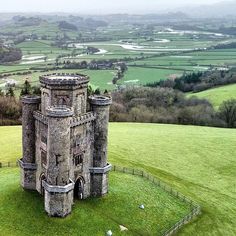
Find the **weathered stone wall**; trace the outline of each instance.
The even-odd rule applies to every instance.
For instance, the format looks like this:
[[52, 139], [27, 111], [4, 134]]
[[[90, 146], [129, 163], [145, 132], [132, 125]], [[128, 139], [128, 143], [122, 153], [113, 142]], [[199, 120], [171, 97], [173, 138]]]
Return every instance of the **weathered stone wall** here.
[[[94, 122], [94, 140], [93, 163], [93, 167], [99, 167], [105, 170], [107, 164], [107, 155], [108, 133], [109, 111], [109, 107], [111, 103], [111, 99], [106, 97], [100, 96], [95, 96], [90, 98], [91, 107], [97, 119]], [[93, 172], [95, 173], [91, 173], [91, 187], [93, 196], [102, 196], [108, 192], [108, 173], [102, 172], [104, 173], [97, 173]]]
[[45, 192], [45, 209], [49, 216], [58, 217], [64, 217], [71, 213], [73, 202], [73, 191], [71, 190], [70, 192], [66, 193], [50, 193], [46, 191]]
[[70, 116], [64, 117], [55, 117], [48, 113], [49, 117], [48, 125], [48, 129], [47, 162], [47, 182], [52, 185], [67, 185], [69, 182], [69, 178], [73, 178], [73, 174], [71, 170], [72, 162], [70, 155], [70, 124], [71, 118]]
[[23, 150], [23, 161], [27, 163], [35, 163], [35, 128], [34, 111], [38, 110], [39, 109], [40, 99], [39, 97], [31, 97], [27, 96], [22, 98], [22, 138], [23, 144], [22, 142]]
[[86, 106], [87, 108], [87, 87], [83, 88], [77, 89], [73, 91], [73, 102], [72, 107], [74, 108], [75, 116], [78, 116], [82, 114], [85, 114], [87, 109]]
[[35, 170], [26, 169], [22, 169], [21, 172], [21, 185], [24, 189], [31, 190], [35, 190], [36, 186], [36, 183]]
[[108, 193], [108, 173], [104, 173], [106, 174], [91, 174], [92, 190], [92, 196], [94, 196], [95, 197], [104, 195]]
[[[46, 183], [49, 185], [61, 187], [65, 186], [69, 184], [73, 178], [72, 160], [70, 157], [71, 138], [70, 133], [70, 128], [71, 118], [73, 113], [70, 109], [55, 107], [47, 110], [48, 120], [48, 129], [47, 152], [46, 179]], [[71, 212], [71, 206], [73, 202], [73, 191], [61, 193], [49, 192], [45, 188], [45, 209], [49, 215], [54, 216], [58, 216], [63, 217]]]
[[55, 88], [54, 87], [51, 91], [51, 106], [59, 106], [63, 105], [68, 107], [72, 107], [73, 97], [73, 89], [72, 91], [69, 87], [63, 86], [64, 89], [63, 90]]
[[23, 97], [22, 98], [22, 138], [23, 156], [21, 160], [20, 159], [21, 175], [21, 184], [24, 189], [28, 189], [33, 190], [36, 188], [36, 175], [35, 152], [35, 128], [34, 111], [39, 110], [40, 100], [41, 102], [40, 97], [34, 96], [25, 96]]
[[92, 109], [94, 112], [96, 116], [96, 120], [94, 122], [94, 145], [93, 166], [95, 167], [105, 167], [107, 164], [107, 153], [108, 133], [109, 112], [109, 105], [106, 105], [92, 104]]
[[51, 90], [45, 87], [41, 87], [41, 94], [42, 100], [41, 107], [41, 111], [43, 115], [46, 115], [46, 110], [50, 105], [51, 107]]
[[45, 87], [42, 88], [42, 113], [46, 115], [46, 109], [51, 106], [61, 106], [61, 105], [73, 108], [75, 116], [78, 116], [82, 114], [86, 113], [87, 99], [87, 88], [82, 87], [74, 88], [73, 88], [69, 86], [53, 87], [49, 88], [45, 86]]
[[82, 155], [83, 161], [80, 165], [76, 166], [75, 164], [73, 165], [74, 175], [74, 182], [76, 182], [78, 178], [82, 177], [84, 180], [84, 190], [83, 197], [84, 199], [90, 196], [91, 195], [91, 191], [90, 187], [91, 187], [90, 173], [89, 169], [93, 164], [93, 129], [92, 122], [88, 122], [88, 123], [80, 125], [81, 126], [73, 127], [71, 130], [71, 141], [72, 139], [71, 153], [72, 153], [71, 157], [72, 161], [76, 155]]
[[[39, 193], [43, 194], [41, 191], [41, 176], [44, 175], [46, 176], [46, 166], [43, 162], [42, 164], [41, 156], [42, 152], [46, 152], [47, 154], [47, 142], [48, 130], [48, 126], [45, 124], [37, 120], [36, 121], [36, 161], [37, 165], [36, 178], [36, 189]], [[44, 138], [43, 140], [43, 137], [47, 139], [45, 140]], [[46, 144], [45, 142], [46, 141]]]

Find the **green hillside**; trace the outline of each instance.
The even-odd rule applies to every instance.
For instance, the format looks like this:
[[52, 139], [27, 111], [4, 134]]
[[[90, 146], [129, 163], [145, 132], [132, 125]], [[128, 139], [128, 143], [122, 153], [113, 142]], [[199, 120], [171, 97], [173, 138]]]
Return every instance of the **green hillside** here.
[[[0, 235], [8, 236], [17, 235], [15, 236], [42, 235], [59, 235], [64, 236], [73, 235], [88, 236], [86, 235], [104, 236], [106, 231], [111, 230], [116, 235], [160, 235], [173, 225], [183, 217], [188, 214], [190, 210], [187, 204], [173, 197], [161, 189], [151, 182], [140, 177], [121, 173], [113, 172], [110, 175], [110, 186], [109, 193], [106, 197], [86, 200], [77, 202], [73, 207], [73, 212], [66, 219], [50, 218], [45, 214], [43, 200], [36, 192], [31, 192], [23, 191], [19, 184], [19, 173], [18, 169], [12, 168], [0, 169], [0, 203], [1, 207], [0, 216]], [[119, 224], [128, 228], [128, 232], [120, 232]], [[145, 210], [139, 209], [140, 204], [145, 204]]]
[[[236, 139], [236, 129], [223, 129], [203, 127], [149, 124], [110, 123], [109, 150], [109, 158], [111, 163], [125, 166], [129, 166], [143, 169], [160, 178], [184, 194], [188, 196], [200, 204], [203, 209], [203, 214], [193, 222], [180, 231], [179, 235], [210, 236], [227, 235], [231, 236], [236, 234], [236, 223], [234, 219], [236, 214], [236, 194], [235, 190], [236, 168], [236, 151], [235, 147]], [[0, 149], [1, 156], [0, 161], [4, 156], [4, 161], [9, 160], [14, 161], [20, 156], [21, 148], [15, 144], [20, 142], [20, 127], [0, 127], [1, 142]], [[2, 146], [3, 140], [8, 140], [5, 142], [13, 142], [6, 148]]]
[[213, 105], [216, 108], [218, 108], [222, 102], [233, 98], [236, 98], [236, 84], [232, 84], [234, 85], [229, 85], [215, 88], [203, 91], [198, 93], [190, 94], [187, 96], [196, 96], [200, 98], [208, 99]]

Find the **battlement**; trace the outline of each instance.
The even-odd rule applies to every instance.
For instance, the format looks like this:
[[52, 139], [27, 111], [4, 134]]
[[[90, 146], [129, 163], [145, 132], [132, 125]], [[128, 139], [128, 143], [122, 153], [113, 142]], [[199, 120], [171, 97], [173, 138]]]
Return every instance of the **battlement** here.
[[41, 84], [52, 86], [76, 86], [86, 84], [88, 84], [89, 80], [89, 77], [85, 75], [74, 73], [71, 74], [67, 73], [54, 73], [52, 74], [44, 75], [39, 77], [39, 80]]
[[56, 106], [54, 107], [48, 107], [46, 110], [46, 112], [47, 116], [52, 117], [58, 117], [56, 118], [64, 117], [68, 117], [73, 116], [74, 113], [72, 109], [68, 107], [64, 106]]
[[89, 98], [90, 104], [100, 106], [107, 106], [112, 104], [112, 99], [108, 97], [99, 95], [93, 95], [95, 96], [90, 96]]
[[41, 113], [42, 112], [36, 111], [34, 113], [34, 118], [42, 123], [46, 125], [48, 124], [48, 118]]
[[93, 112], [89, 112], [85, 114], [78, 117], [73, 117], [72, 121], [71, 122], [71, 127], [75, 127], [81, 125], [92, 121], [96, 119], [96, 118]]
[[21, 99], [22, 103], [29, 104], [39, 104], [41, 102], [41, 98], [40, 96], [30, 95], [25, 95], [27, 96], [22, 96]]

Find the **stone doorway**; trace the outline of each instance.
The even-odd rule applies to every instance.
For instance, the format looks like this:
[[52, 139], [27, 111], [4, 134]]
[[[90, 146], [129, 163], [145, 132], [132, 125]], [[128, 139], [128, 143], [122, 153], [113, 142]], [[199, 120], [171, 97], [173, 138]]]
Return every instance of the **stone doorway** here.
[[44, 196], [44, 195], [45, 191], [44, 193], [43, 181], [46, 181], [46, 177], [44, 173], [42, 175], [41, 173], [40, 180], [40, 190], [42, 195]]
[[79, 177], [75, 183], [74, 190], [74, 198], [77, 199], [81, 200], [83, 199], [84, 189], [84, 181], [83, 177]]

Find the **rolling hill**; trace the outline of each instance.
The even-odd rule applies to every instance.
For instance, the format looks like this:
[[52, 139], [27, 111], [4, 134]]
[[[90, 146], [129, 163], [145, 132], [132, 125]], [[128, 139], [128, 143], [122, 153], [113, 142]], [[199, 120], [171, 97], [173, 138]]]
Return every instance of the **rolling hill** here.
[[[179, 235], [209, 236], [216, 235], [227, 235], [231, 236], [236, 234], [236, 223], [234, 219], [236, 212], [236, 194], [235, 189], [236, 167], [236, 151], [235, 147], [236, 139], [236, 129], [225, 129], [202, 127], [151, 124], [123, 123], [111, 123], [109, 137], [109, 159], [111, 163], [123, 166], [127, 166], [145, 170], [158, 177], [197, 202], [202, 206], [202, 215], [179, 232]], [[21, 142], [20, 138], [21, 134], [21, 127], [0, 127], [0, 161], [15, 161], [21, 154]], [[19, 179], [15, 176], [12, 181], [15, 183]], [[7, 172], [15, 171], [7, 168]], [[1, 169], [0, 173], [3, 173], [6, 169]]]
[[213, 18], [218, 18], [230, 16], [235, 16], [236, 2], [234, 1], [223, 1], [213, 4], [207, 4], [207, 1], [205, 5], [204, 5], [193, 7], [187, 7], [182, 11], [190, 16], [189, 12], [191, 12], [191, 16], [195, 17], [199, 17], [208, 18], [206, 17]]
[[231, 99], [236, 99], [236, 84], [232, 84], [232, 85], [223, 86], [207, 90], [197, 93], [192, 93], [188, 95], [189, 97], [192, 96], [196, 96], [199, 98], [201, 98], [209, 100], [213, 105], [216, 109], [225, 101]]

